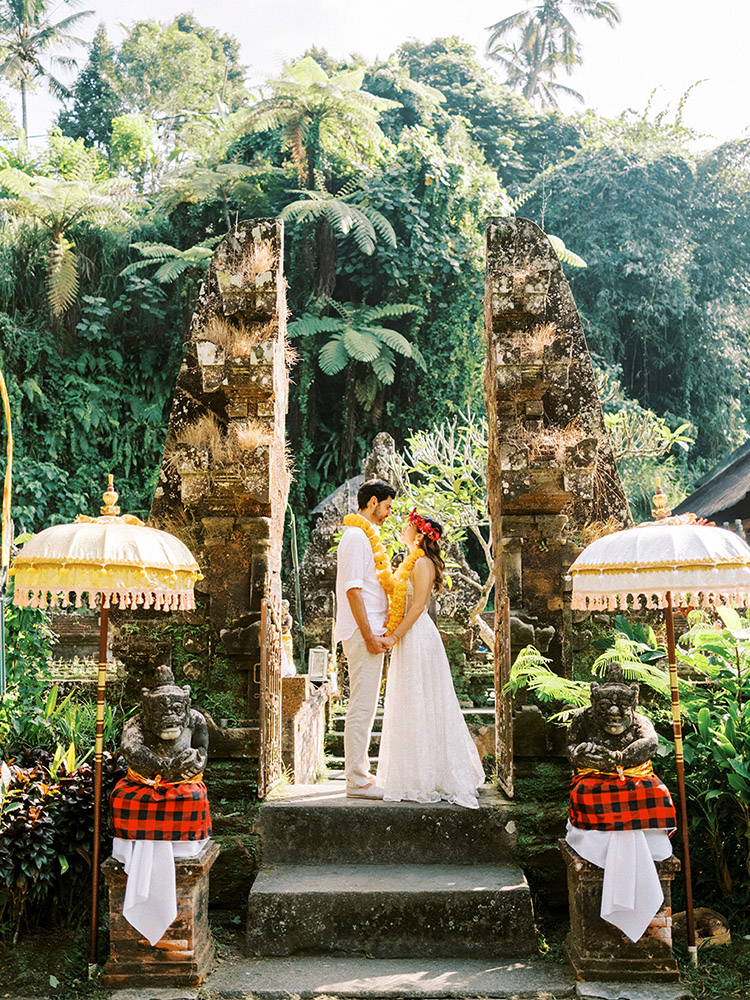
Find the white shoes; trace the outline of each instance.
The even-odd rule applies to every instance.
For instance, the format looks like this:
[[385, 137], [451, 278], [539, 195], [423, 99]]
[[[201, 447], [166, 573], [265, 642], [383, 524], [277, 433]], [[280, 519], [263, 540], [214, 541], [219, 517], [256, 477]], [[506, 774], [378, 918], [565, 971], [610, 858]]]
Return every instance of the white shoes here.
[[350, 797], [377, 800], [383, 800], [383, 790], [373, 783], [363, 786], [355, 786], [347, 784], [346, 792], [346, 796]]

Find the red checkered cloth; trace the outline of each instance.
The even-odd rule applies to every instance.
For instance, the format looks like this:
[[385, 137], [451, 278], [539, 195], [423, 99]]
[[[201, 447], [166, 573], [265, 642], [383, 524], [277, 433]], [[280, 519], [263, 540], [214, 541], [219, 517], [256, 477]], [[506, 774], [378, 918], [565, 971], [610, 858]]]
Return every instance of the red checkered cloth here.
[[126, 777], [118, 782], [110, 797], [114, 825], [115, 837], [128, 840], [179, 841], [199, 841], [211, 836], [212, 828], [206, 786], [202, 781], [184, 782], [174, 784], [160, 783], [156, 786], [144, 784]]
[[574, 774], [571, 783], [568, 815], [571, 825], [579, 829], [609, 831], [653, 829], [675, 830], [676, 824], [676, 813], [669, 790], [656, 775], [639, 776], [584, 772]]

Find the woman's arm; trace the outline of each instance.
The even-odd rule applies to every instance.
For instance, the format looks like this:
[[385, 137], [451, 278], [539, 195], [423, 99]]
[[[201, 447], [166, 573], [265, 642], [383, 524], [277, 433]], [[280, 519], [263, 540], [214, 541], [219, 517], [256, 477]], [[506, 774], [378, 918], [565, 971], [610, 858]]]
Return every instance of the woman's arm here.
[[435, 576], [435, 570], [431, 560], [426, 557], [422, 557], [415, 562], [411, 575], [414, 591], [412, 603], [405, 616], [391, 635], [395, 643], [405, 635], [424, 610], [429, 601]]

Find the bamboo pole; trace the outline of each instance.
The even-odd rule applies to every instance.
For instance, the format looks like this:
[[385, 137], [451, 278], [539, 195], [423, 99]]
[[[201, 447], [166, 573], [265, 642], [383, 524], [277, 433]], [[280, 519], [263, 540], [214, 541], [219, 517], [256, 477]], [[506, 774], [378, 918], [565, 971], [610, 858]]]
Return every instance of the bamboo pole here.
[[12, 540], [11, 503], [13, 451], [13, 438], [9, 400], [6, 384], [2, 373], [0, 370], [0, 390], [5, 418], [7, 432], [6, 455], [6, 468], [4, 480], [2, 500], [0, 549], [0, 697], [5, 696], [7, 685], [5, 646], [5, 597], [10, 557], [10, 547]]
[[101, 831], [101, 815], [104, 719], [108, 630], [108, 609], [104, 605], [104, 595], [100, 594], [100, 624], [99, 657], [97, 681], [97, 698], [95, 744], [94, 785], [94, 820], [92, 862], [92, 882], [89, 973], [91, 979], [97, 960], [97, 945], [99, 918], [99, 866]]
[[686, 897], [686, 924], [688, 949], [691, 965], [697, 966], [697, 951], [693, 905], [686, 798], [683, 745], [677, 672], [672, 597], [671, 592], [667, 592], [666, 627], [670, 688], [671, 692], [673, 726], [680, 826], [680, 830], [683, 846], [683, 858], [682, 862]]

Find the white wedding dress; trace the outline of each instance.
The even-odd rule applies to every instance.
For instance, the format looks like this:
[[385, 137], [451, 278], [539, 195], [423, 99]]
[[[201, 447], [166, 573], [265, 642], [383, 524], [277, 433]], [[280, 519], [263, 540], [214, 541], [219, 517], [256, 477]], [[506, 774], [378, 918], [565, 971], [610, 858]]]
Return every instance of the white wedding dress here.
[[[394, 646], [387, 677], [383, 723], [376, 782], [383, 790], [385, 801], [409, 800], [425, 804], [443, 800], [470, 808], [478, 808], [477, 789], [486, 781], [479, 754], [466, 725], [453, 685], [449, 664], [438, 630], [425, 609], [402, 639]], [[413, 595], [412, 585], [409, 581], [408, 600]]]

